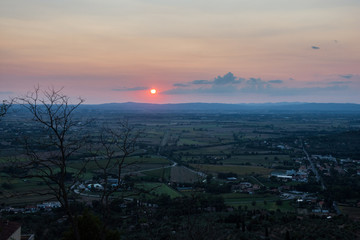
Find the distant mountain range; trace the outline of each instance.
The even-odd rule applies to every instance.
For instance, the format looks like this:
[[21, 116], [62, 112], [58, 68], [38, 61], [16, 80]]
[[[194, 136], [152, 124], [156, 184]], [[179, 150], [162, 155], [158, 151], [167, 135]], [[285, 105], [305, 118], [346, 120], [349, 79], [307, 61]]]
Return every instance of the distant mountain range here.
[[233, 113], [252, 112], [257, 113], [261, 112], [264, 113], [287, 113], [285, 112], [294, 113], [307, 112], [338, 113], [360, 113], [360, 104], [344, 103], [300, 103], [296, 102], [291, 103], [287, 102], [279, 103], [244, 104], [205, 103], [188, 103], [166, 104], [137, 103], [133, 102], [127, 102], [125, 103], [110, 103], [94, 105], [82, 105], [81, 108], [86, 109], [113, 111], [128, 112], [150, 113], [163, 112], [173, 113], [177, 112], [200, 113]]

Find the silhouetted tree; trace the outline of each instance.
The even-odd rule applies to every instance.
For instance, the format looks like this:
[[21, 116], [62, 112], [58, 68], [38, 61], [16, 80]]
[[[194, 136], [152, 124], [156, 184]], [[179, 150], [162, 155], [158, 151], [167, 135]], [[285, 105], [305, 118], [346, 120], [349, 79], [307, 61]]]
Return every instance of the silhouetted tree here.
[[[103, 188], [100, 192], [100, 207], [104, 223], [102, 229], [103, 234], [100, 239], [105, 239], [105, 235], [107, 231], [107, 223], [109, 222], [111, 197], [116, 192], [123, 188], [127, 188], [126, 184], [123, 179], [123, 170], [130, 165], [136, 164], [136, 162], [127, 162], [125, 161], [131, 153], [135, 152], [135, 146], [141, 131], [135, 131], [133, 127], [129, 125], [128, 121], [126, 120], [120, 122], [118, 126], [114, 126], [111, 128], [104, 128], [100, 135], [99, 142], [97, 142], [98, 149], [92, 149], [94, 157], [93, 158], [96, 164], [97, 168], [101, 171], [103, 180]], [[139, 194], [136, 191], [130, 194]], [[101, 158], [97, 157], [102, 154]]]
[[74, 120], [74, 113], [84, 101], [81, 97], [74, 103], [71, 102], [69, 96], [62, 94], [62, 89], [58, 90], [51, 88], [46, 90], [42, 90], [37, 86], [33, 92], [29, 92], [26, 96], [17, 98], [17, 102], [30, 112], [32, 116], [32, 120], [40, 126], [41, 132], [40, 136], [34, 137], [30, 136], [25, 139], [26, 153], [28, 157], [27, 161], [18, 163], [17, 166], [23, 168], [27, 173], [21, 177], [30, 178], [40, 178], [48, 187], [49, 191], [42, 194], [52, 194], [61, 204], [72, 224], [76, 240], [80, 240], [77, 221], [77, 213], [70, 208], [70, 200], [72, 193], [72, 187], [82, 174], [82, 169], [85, 168], [86, 162], [82, 162], [82, 167], [76, 172], [72, 174], [72, 180], [69, 179], [69, 168], [68, 170], [69, 159], [82, 148], [85, 141], [84, 137], [72, 131], [74, 127], [82, 127], [82, 122]]
[[0, 106], [0, 121], [2, 117], [5, 116], [5, 115], [8, 111], [12, 104], [12, 101], [3, 100], [2, 104]]

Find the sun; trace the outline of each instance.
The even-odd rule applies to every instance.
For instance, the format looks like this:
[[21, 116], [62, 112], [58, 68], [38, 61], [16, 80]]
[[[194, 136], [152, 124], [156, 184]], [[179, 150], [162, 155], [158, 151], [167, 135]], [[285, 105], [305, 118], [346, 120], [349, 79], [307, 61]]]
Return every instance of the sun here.
[[151, 89], [150, 92], [152, 95], [156, 94], [157, 90], [155, 89]]

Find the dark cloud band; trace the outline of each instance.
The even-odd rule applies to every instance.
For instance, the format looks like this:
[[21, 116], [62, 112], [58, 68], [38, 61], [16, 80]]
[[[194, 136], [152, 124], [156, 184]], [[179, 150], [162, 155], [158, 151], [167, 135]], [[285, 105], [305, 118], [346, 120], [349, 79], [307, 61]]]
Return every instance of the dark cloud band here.
[[125, 88], [115, 89], [111, 89], [114, 91], [140, 91], [150, 89], [147, 87], [134, 87], [130, 88]]

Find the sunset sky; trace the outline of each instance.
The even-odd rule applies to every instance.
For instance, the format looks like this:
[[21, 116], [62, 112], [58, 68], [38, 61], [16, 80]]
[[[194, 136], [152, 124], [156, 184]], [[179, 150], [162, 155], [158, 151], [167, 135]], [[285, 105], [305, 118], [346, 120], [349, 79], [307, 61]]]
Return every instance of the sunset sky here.
[[[0, 99], [21, 95], [39, 85], [44, 89], [49, 87], [64, 88], [63, 92], [72, 97], [80, 96], [86, 99], [86, 103], [126, 102], [172, 103], [189, 102], [257, 103], [264, 102], [347, 102], [360, 103], [360, 0], [354, 0], [155, 0], [0, 0]], [[150, 88], [157, 88], [157, 94], [150, 94]]]

